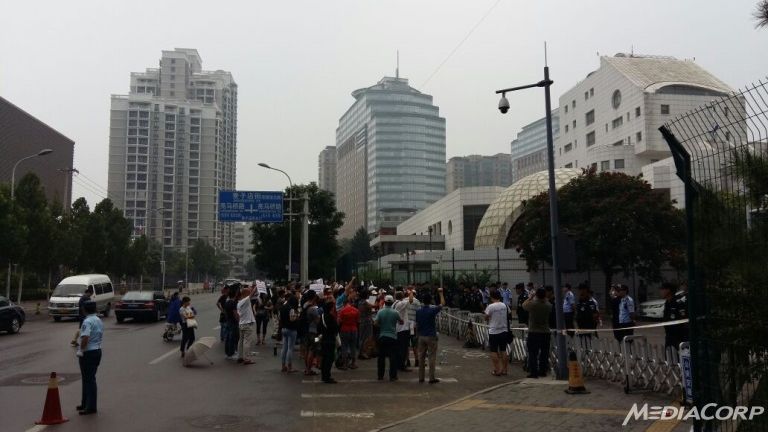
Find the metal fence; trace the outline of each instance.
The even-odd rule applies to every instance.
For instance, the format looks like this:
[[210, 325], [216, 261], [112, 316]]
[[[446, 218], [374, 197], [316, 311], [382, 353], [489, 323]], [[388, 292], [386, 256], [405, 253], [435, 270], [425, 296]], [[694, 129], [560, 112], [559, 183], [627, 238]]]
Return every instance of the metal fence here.
[[[600, 337], [582, 338], [578, 336], [566, 338], [568, 350], [574, 351], [581, 364], [583, 375], [623, 384], [625, 392], [640, 390], [666, 393], [678, 396], [682, 395], [682, 376], [680, 359], [677, 350], [667, 349], [662, 345], [648, 343], [644, 336], [634, 336], [627, 339], [624, 346], [615, 340], [610, 332]], [[488, 326], [485, 322], [483, 314], [474, 314], [458, 309], [446, 308], [438, 316], [438, 330], [443, 334], [467, 340], [485, 349], [488, 345]], [[525, 363], [527, 357], [526, 340], [527, 330], [512, 328], [514, 339], [507, 349], [511, 360]], [[549, 358], [551, 367], [556, 366], [555, 337], [552, 337]]]
[[[768, 84], [761, 81], [739, 92], [718, 99], [674, 119], [659, 129], [672, 151], [678, 175], [684, 184], [688, 229], [689, 315], [691, 322], [691, 348], [695, 405], [701, 407], [706, 404], [764, 406], [768, 403], [768, 380], [764, 379], [768, 368], [768, 159]], [[697, 425], [707, 430], [730, 431], [768, 431], [768, 417], [761, 416], [749, 422], [725, 422]]]

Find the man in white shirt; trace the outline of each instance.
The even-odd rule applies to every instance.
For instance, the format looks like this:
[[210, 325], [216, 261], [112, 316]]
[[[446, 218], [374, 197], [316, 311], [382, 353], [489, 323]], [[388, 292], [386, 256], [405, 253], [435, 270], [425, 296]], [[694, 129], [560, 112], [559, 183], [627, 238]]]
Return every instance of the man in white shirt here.
[[252, 346], [252, 336], [254, 332], [255, 320], [251, 300], [251, 296], [257, 291], [254, 286], [241, 289], [237, 304], [237, 312], [239, 323], [239, 330], [238, 351], [239, 355], [237, 362], [245, 365], [249, 365], [254, 363], [250, 358]]
[[495, 376], [507, 375], [508, 361], [507, 346], [509, 342], [508, 323], [508, 315], [509, 309], [502, 301], [501, 294], [497, 291], [492, 291], [489, 296], [492, 303], [487, 306], [485, 310], [485, 315], [489, 328], [489, 348], [494, 369], [492, 373]]
[[403, 372], [411, 372], [406, 366], [409, 357], [408, 353], [408, 349], [410, 342], [410, 330], [411, 326], [407, 310], [408, 306], [408, 301], [404, 299], [404, 295], [402, 291], [397, 291], [395, 297], [397, 301], [394, 303], [393, 308], [399, 315], [401, 320], [396, 326], [397, 338], [398, 360], [399, 362], [398, 369]]

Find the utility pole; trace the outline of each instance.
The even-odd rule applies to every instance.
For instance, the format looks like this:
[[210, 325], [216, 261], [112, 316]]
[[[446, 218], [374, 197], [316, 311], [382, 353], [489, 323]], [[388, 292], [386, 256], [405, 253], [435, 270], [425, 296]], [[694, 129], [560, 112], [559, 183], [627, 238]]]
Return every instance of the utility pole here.
[[306, 285], [309, 281], [308, 276], [308, 242], [309, 220], [309, 195], [305, 192], [302, 197], [303, 202], [302, 221], [301, 250], [301, 263], [300, 276], [302, 285]]
[[57, 170], [64, 173], [65, 173], [65, 180], [63, 201], [65, 201], [64, 210], [64, 214], [68, 214], [71, 206], [71, 200], [68, 195], [69, 191], [69, 186], [71, 182], [71, 175], [76, 173], [79, 174], [78, 170], [74, 168], [64, 168]]

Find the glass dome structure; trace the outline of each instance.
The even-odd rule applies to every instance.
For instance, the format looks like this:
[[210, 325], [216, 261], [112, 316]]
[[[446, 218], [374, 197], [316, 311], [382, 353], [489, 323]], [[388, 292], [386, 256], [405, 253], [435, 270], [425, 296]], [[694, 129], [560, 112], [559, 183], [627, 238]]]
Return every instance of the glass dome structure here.
[[[484, 215], [478, 228], [475, 240], [475, 248], [493, 248], [497, 247], [504, 248], [509, 231], [522, 212], [522, 202], [549, 190], [548, 171], [541, 171], [521, 179], [502, 192], [488, 208]], [[581, 174], [582, 170], [573, 168], [561, 168], [555, 170], [555, 184], [558, 189], [574, 178]]]

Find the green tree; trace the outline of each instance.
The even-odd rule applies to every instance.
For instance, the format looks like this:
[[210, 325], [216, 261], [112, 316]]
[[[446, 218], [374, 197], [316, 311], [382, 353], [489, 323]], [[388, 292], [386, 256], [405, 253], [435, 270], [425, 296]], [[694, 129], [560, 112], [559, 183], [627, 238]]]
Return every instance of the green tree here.
[[27, 228], [26, 250], [21, 262], [23, 268], [27, 271], [47, 273], [53, 263], [54, 256], [51, 252], [55, 226], [55, 221], [48, 205], [39, 177], [32, 173], [28, 173], [16, 184], [15, 203], [18, 209], [20, 218], [18, 222]]
[[[314, 182], [307, 185], [294, 185], [292, 190], [286, 189], [286, 197], [291, 192], [294, 197], [301, 197], [306, 192], [309, 197], [309, 261], [308, 266], [310, 278], [322, 277], [327, 278], [332, 276], [340, 249], [337, 239], [338, 230], [343, 224], [343, 213], [337, 211], [333, 197], [329, 192], [322, 190]], [[254, 224], [252, 228], [254, 243], [253, 251], [257, 267], [267, 273], [270, 277], [281, 278], [285, 275], [286, 269], [285, 257], [288, 253], [288, 226], [286, 222], [281, 224]], [[292, 249], [294, 254], [293, 262], [298, 264], [300, 255], [301, 221], [300, 217], [295, 217], [292, 223], [293, 242]], [[297, 214], [302, 207], [301, 201], [295, 201], [293, 211]]]
[[124, 218], [121, 211], [114, 206], [111, 200], [107, 198], [96, 205], [93, 212], [87, 219], [86, 228], [83, 234], [83, 251], [80, 271], [92, 271], [124, 275], [129, 263], [128, 254], [132, 230], [132, 225], [129, 220]]
[[26, 250], [26, 244], [27, 230], [26, 225], [22, 223], [17, 207], [10, 201], [10, 188], [3, 186], [0, 190], [0, 263], [2, 263], [0, 270], [5, 271], [8, 262], [19, 262], [24, 255]]
[[348, 245], [350, 253], [354, 263], [356, 264], [369, 261], [375, 258], [374, 250], [370, 246], [370, 238], [365, 227], [360, 227], [355, 233]]
[[[605, 275], [606, 295], [614, 275], [620, 272], [627, 273], [634, 269], [647, 280], [660, 280], [660, 266], [667, 262], [680, 263], [684, 244], [684, 219], [681, 211], [674, 208], [671, 202], [652, 189], [649, 184], [640, 178], [612, 172], [597, 173], [590, 169], [558, 190], [559, 220], [562, 233], [566, 233], [576, 241], [577, 260], [582, 268], [599, 268]], [[530, 271], [537, 271], [539, 263], [543, 261], [551, 263], [551, 244], [549, 228], [549, 210], [548, 193], [543, 193], [526, 202], [523, 214], [513, 227], [510, 236], [510, 241], [522, 251]]]
[[768, 27], [768, 0], [761, 0], [758, 4], [755, 12], [754, 13], [754, 17], [756, 21], [756, 27], [759, 28]]

